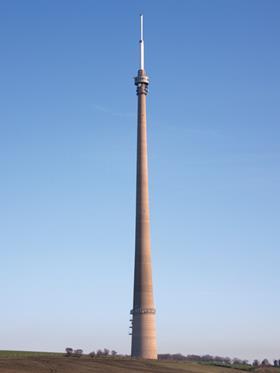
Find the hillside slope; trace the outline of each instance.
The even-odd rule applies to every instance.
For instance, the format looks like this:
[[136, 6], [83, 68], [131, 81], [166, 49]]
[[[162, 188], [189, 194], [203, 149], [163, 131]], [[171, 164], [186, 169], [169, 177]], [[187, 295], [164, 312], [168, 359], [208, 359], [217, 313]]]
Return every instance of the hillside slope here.
[[[160, 361], [147, 361], [127, 359], [92, 359], [85, 357], [80, 359], [76, 358], [68, 358], [61, 356], [45, 355], [47, 356], [35, 356], [17, 357], [0, 357], [0, 373], [104, 373], [119, 373], [132, 372], [139, 373], [143, 372], [168, 373], [244, 373], [244, 371], [234, 369], [219, 367], [208, 366], [190, 362]], [[280, 373], [280, 369], [272, 368], [265, 368], [254, 371], [260, 373]]]

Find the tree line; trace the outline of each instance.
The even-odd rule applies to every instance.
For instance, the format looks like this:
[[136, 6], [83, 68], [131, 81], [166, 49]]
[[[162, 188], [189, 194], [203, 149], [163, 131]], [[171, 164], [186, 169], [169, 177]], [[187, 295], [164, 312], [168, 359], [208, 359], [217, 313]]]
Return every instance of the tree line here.
[[192, 354], [186, 356], [180, 353], [172, 354], [166, 354], [158, 354], [158, 358], [162, 360], [181, 360], [198, 362], [205, 363], [211, 363], [216, 365], [229, 366], [237, 366], [244, 365], [256, 367], [266, 367], [273, 366], [280, 367], [280, 359], [274, 360], [272, 365], [267, 358], [260, 361], [256, 359], [251, 363], [246, 359], [243, 359], [226, 357], [207, 355], [201, 355], [203, 356]]
[[[90, 356], [91, 358], [98, 357], [110, 357], [108, 356], [114, 357], [119, 356], [115, 350], [111, 350], [104, 348], [103, 350], [99, 349], [96, 351], [92, 351], [87, 355]], [[77, 357], [79, 358], [84, 354], [82, 349], [74, 349], [70, 347], [67, 347], [65, 350], [65, 356], [68, 357]]]
[[[164, 360], [173, 360], [190, 361], [210, 364], [224, 366], [239, 366], [243, 365], [257, 367], [267, 367], [271, 366], [280, 367], [280, 358], [273, 361], [272, 365], [267, 358], [260, 361], [256, 359], [250, 364], [248, 360], [244, 359], [225, 357], [209, 355], [201, 355], [203, 356], [193, 354], [185, 355], [180, 353], [172, 354], [167, 353], [165, 354], [159, 354], [157, 359]], [[103, 350], [99, 349], [96, 351], [92, 351], [88, 354], [84, 355], [92, 358], [113, 357], [130, 357], [127, 355], [121, 355], [117, 353], [117, 351], [104, 348]], [[84, 354], [82, 349], [74, 349], [68, 346], [65, 350], [65, 357], [75, 357], [79, 358]]]

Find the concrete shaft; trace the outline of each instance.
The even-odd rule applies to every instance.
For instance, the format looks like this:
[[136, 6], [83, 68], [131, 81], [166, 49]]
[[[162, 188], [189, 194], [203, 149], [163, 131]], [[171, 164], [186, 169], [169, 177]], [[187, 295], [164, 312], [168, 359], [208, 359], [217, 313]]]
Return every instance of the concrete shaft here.
[[153, 299], [152, 272], [151, 256], [150, 233], [149, 203], [148, 192], [148, 171], [147, 148], [146, 117], [146, 99], [148, 82], [148, 78], [143, 70], [139, 70], [138, 77], [134, 80], [137, 86], [138, 102], [138, 120], [137, 143], [137, 168], [136, 213], [135, 261], [134, 276], [134, 296], [132, 313], [132, 349], [131, 353], [133, 357], [138, 357], [148, 359], [157, 359], [156, 335], [155, 320], [155, 311]]

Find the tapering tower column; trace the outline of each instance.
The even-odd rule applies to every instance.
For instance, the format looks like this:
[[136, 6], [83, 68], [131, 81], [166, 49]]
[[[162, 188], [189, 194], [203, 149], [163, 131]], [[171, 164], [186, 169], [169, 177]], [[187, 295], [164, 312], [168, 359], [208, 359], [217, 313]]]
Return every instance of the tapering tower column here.
[[132, 346], [131, 353], [132, 357], [136, 357], [148, 359], [157, 359], [155, 316], [156, 311], [154, 307], [153, 295], [151, 253], [150, 236], [149, 202], [148, 193], [148, 171], [147, 148], [146, 119], [146, 98], [148, 90], [149, 79], [144, 69], [144, 51], [143, 28], [143, 17], [141, 14], [140, 64], [140, 68], [135, 79], [135, 84], [137, 88], [138, 102], [138, 120], [137, 143], [137, 174], [136, 197], [136, 225], [135, 248], [134, 288], [133, 310], [131, 310], [132, 318]]

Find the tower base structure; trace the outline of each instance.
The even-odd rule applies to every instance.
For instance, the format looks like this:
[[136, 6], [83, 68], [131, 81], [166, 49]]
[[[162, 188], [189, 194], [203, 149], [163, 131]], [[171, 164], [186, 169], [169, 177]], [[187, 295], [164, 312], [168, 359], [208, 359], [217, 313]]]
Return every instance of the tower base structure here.
[[157, 359], [157, 345], [156, 340], [155, 317], [155, 309], [141, 309], [130, 312], [133, 313], [133, 332], [132, 345], [131, 356], [133, 357], [147, 359]]

